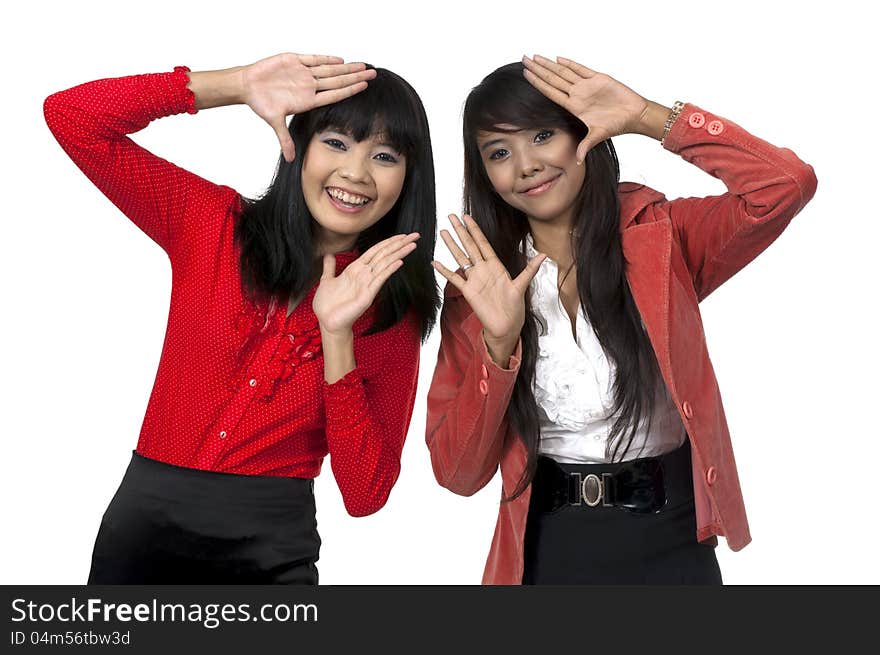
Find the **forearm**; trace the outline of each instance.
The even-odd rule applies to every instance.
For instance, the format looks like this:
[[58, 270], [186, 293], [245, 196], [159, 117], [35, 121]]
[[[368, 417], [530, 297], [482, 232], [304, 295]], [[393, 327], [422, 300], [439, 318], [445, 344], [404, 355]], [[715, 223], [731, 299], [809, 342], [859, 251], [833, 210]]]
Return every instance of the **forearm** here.
[[701, 300], [746, 265], [777, 238], [792, 219], [815, 194], [817, 182], [814, 170], [789, 149], [778, 147], [750, 133], [734, 122], [688, 103], [665, 139], [664, 148], [722, 181], [727, 188], [726, 194], [701, 198], [682, 198], [664, 202], [661, 208], [668, 214], [692, 277], [697, 297]]
[[190, 83], [186, 86], [194, 93], [197, 109], [204, 109], [244, 103], [244, 72], [246, 65], [222, 70], [197, 72], [189, 72]]
[[348, 373], [332, 384], [322, 384], [326, 424], [326, 438], [332, 471], [342, 494], [346, 509], [352, 516], [364, 516], [379, 510], [384, 505], [400, 471], [400, 457], [412, 414], [418, 375], [420, 342], [418, 324], [408, 318], [359, 345], [358, 356], [363, 358], [362, 366]]
[[426, 442], [429, 448], [435, 477], [441, 485], [459, 494], [470, 495], [482, 488], [493, 476], [498, 467], [503, 446], [505, 415], [518, 373], [521, 356], [521, 342], [517, 339], [516, 348], [501, 367], [491, 359], [478, 318], [473, 313], [461, 320], [462, 301], [447, 300], [441, 316], [441, 342], [437, 364], [427, 400]]
[[349, 330], [341, 334], [327, 332], [322, 329], [321, 333], [324, 362], [324, 379], [329, 385], [337, 381], [356, 368], [354, 353], [353, 331]]

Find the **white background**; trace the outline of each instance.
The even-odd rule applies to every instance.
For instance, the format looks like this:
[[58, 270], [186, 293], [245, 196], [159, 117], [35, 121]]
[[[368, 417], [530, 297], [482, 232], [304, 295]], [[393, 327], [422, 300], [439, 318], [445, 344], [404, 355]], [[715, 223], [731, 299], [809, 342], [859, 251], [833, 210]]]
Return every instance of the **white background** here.
[[[769, 142], [791, 148], [818, 172], [818, 194], [774, 245], [702, 304], [709, 347], [722, 390], [754, 541], [746, 550], [733, 554], [722, 541], [717, 552], [726, 583], [879, 583], [876, 560], [878, 468], [876, 306], [878, 239], [876, 195], [877, 110], [876, 33], [858, 2], [835, 2], [825, 14], [802, 2], [499, 2], [495, 3], [279, 2], [196, 3], [155, 1], [147, 3], [34, 3], [4, 10], [2, 137], [3, 198], [2, 437], [0, 583], [84, 583], [98, 523], [123, 474], [138, 435], [160, 355], [169, 303], [170, 267], [164, 252], [121, 215], [67, 159], [43, 123], [41, 103], [49, 93], [97, 78], [170, 70], [177, 64], [201, 71], [245, 64], [281, 51], [327, 53], [392, 69], [413, 83], [428, 109], [435, 151], [439, 216], [460, 209], [461, 171], [460, 113], [467, 91], [494, 68], [531, 53], [568, 56], [618, 79], [648, 98], [670, 106], [679, 98], [736, 122]], [[439, 341], [436, 332], [423, 350], [420, 385], [400, 478], [387, 505], [378, 515], [356, 519], [346, 515], [327, 462], [317, 484], [321, 584], [478, 583], [492, 534], [500, 491], [499, 479], [471, 498], [458, 497], [435, 484], [424, 439], [425, 399]], [[272, 130], [243, 106], [160, 120], [135, 137], [143, 146], [207, 178], [255, 196], [269, 183], [279, 150]], [[724, 185], [644, 137], [630, 135], [616, 139], [624, 179], [642, 182], [673, 197], [722, 193]]]

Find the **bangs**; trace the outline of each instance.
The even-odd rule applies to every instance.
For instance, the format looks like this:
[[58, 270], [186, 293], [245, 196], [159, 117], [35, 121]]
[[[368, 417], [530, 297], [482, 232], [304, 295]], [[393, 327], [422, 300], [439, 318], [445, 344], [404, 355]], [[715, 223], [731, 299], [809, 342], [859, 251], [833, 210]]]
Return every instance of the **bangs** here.
[[[544, 127], [554, 127], [564, 129], [574, 134], [585, 131], [581, 122], [566, 110], [547, 98], [528, 82], [523, 75], [524, 66], [520, 63], [513, 63], [502, 67], [487, 76], [468, 96], [464, 111], [465, 132], [474, 139], [479, 131], [510, 133], [522, 129], [536, 129]], [[513, 125], [516, 129], [498, 127], [502, 125]]]
[[363, 141], [373, 137], [380, 137], [384, 142], [409, 159], [415, 154], [417, 142], [425, 138], [425, 130], [420, 121], [421, 112], [416, 94], [402, 78], [384, 69], [376, 69], [378, 74], [375, 79], [368, 82], [367, 89], [349, 98], [312, 111], [313, 119], [309, 132], [332, 130], [348, 135], [358, 141]]

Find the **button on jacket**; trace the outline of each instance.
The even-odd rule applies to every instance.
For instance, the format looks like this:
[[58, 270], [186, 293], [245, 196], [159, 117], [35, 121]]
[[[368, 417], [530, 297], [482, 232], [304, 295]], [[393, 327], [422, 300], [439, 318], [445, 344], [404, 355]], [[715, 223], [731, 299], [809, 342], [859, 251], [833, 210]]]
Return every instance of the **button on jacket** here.
[[[723, 181], [729, 192], [719, 196], [667, 200], [660, 192], [627, 181], [619, 185], [622, 243], [627, 279], [659, 364], [661, 374], [691, 440], [696, 517], [696, 540], [714, 543], [724, 535], [731, 550], [741, 550], [751, 539], [724, 409], [707, 349], [698, 303], [768, 247], [816, 192], [815, 172], [789, 149], [776, 147], [752, 135], [733, 122], [687, 103], [664, 141], [664, 147]], [[487, 484], [500, 466], [503, 496], [511, 496], [526, 466], [527, 451], [505, 415], [522, 356], [520, 341], [505, 370], [493, 363], [482, 337], [482, 326], [459, 290], [447, 283], [441, 318], [441, 345], [428, 399], [426, 437], [437, 482], [458, 494], [471, 495]], [[502, 501], [483, 579], [484, 584], [521, 584], [523, 565], [523, 544], [531, 487], [513, 501]]]
[[[240, 250], [233, 240], [234, 226], [240, 215], [241, 196], [231, 188], [209, 182], [146, 151], [126, 136], [147, 126], [152, 119], [196, 110], [185, 66], [172, 72], [99, 80], [51, 95], [44, 103], [45, 120], [62, 147], [88, 178], [169, 256], [172, 268], [172, 292], [164, 346], [136, 451], [146, 457], [179, 466], [237, 474], [312, 478], [319, 473], [324, 456], [330, 453], [332, 470], [349, 514], [366, 515], [381, 509], [399, 474], [400, 455], [411, 416], [416, 388], [420, 343], [419, 328], [412, 314], [381, 333], [361, 336], [372, 323], [373, 306], [353, 325], [356, 368], [331, 385], [324, 381], [320, 328], [312, 307], [315, 284], [288, 317], [286, 302], [248, 300], [242, 288], [238, 267]], [[336, 255], [337, 275], [359, 255], [356, 250]]]

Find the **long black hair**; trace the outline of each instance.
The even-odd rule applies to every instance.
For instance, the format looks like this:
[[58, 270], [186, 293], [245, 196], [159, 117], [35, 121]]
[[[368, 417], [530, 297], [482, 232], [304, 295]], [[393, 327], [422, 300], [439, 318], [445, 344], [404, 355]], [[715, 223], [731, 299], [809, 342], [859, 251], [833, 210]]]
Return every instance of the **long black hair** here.
[[330, 129], [346, 134], [360, 142], [380, 133], [406, 158], [406, 174], [400, 197], [388, 213], [358, 236], [356, 245], [362, 253], [376, 243], [393, 235], [419, 232], [415, 250], [403, 259], [403, 265], [387, 280], [378, 294], [376, 320], [367, 333], [379, 332], [394, 324], [412, 309], [418, 317], [423, 342], [435, 323], [440, 297], [431, 262], [435, 245], [436, 211], [434, 167], [428, 122], [422, 102], [413, 88], [401, 77], [385, 69], [377, 68], [377, 74], [365, 90], [345, 100], [295, 115], [288, 126], [298, 154], [292, 163], [280, 157], [272, 184], [258, 200], [244, 199], [241, 217], [235, 228], [235, 238], [241, 247], [240, 268], [243, 286], [252, 296], [298, 297], [312, 285], [316, 253], [316, 224], [305, 202], [301, 186], [302, 160], [313, 134]]
[[[609, 438], [615, 443], [611, 460], [616, 458], [621, 445], [626, 440], [620, 459], [627, 453], [640, 422], [649, 421], [654, 407], [654, 391], [659, 378], [658, 364], [626, 280], [620, 230], [619, 167], [616, 151], [609, 139], [592, 148], [585, 159], [586, 177], [578, 196], [570, 245], [576, 263], [578, 298], [603, 349], [616, 368], [613, 386], [614, 403], [609, 416], [615, 416]], [[506, 131], [498, 127], [507, 124], [523, 129], [555, 128], [569, 133], [578, 143], [588, 132], [580, 120], [536, 90], [524, 77], [522, 63], [513, 63], [495, 70], [470, 92], [465, 104], [463, 119], [464, 153], [464, 211], [473, 217], [513, 278], [526, 267], [525, 242], [530, 227], [525, 214], [505, 203], [492, 187], [477, 145], [478, 131]], [[532, 480], [537, 462], [539, 439], [539, 414], [533, 391], [538, 343], [539, 322], [531, 310], [531, 300], [526, 293], [526, 318], [522, 330], [522, 360], [507, 412], [510, 422], [525, 444], [529, 458], [526, 469], [511, 497], [517, 497]]]

